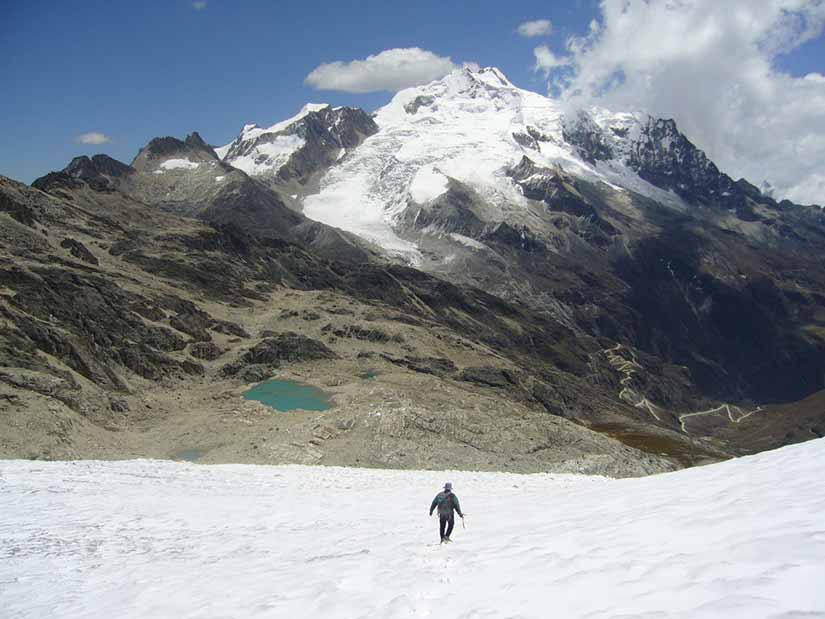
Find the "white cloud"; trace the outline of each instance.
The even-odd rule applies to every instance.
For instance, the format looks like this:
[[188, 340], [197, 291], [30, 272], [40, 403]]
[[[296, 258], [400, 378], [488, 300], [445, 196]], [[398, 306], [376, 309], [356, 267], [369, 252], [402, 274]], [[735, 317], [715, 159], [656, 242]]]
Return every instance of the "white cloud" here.
[[100, 132], [89, 132], [77, 136], [76, 141], [82, 144], [96, 145], [101, 144], [108, 143], [112, 141], [110, 137]]
[[[820, 35], [825, 27], [825, 2], [821, 0], [645, 0], [601, 0], [601, 16], [585, 36], [569, 39], [567, 45], [571, 65], [569, 73], [553, 83], [562, 85], [562, 97], [573, 103], [596, 103], [615, 110], [642, 109], [654, 115], [674, 118], [683, 132], [735, 179], [742, 175], [758, 185], [767, 179], [776, 189], [776, 195], [804, 202], [825, 203], [825, 97], [825, 78], [819, 72], [796, 78], [775, 68], [777, 57]], [[537, 69], [552, 63], [553, 55], [541, 60], [536, 49]]]
[[202, 0], [200, 0], [192, 2], [192, 5], [195, 10], [200, 11], [206, 8], [207, 6], [207, 2]]
[[339, 61], [319, 65], [305, 79], [306, 84], [320, 90], [333, 90], [354, 93], [363, 93], [379, 91], [395, 91], [429, 82], [444, 76], [457, 67], [449, 57], [441, 57], [431, 52], [417, 48], [397, 48], [386, 50], [362, 60], [355, 60], [347, 62]]
[[570, 59], [566, 57], [558, 57], [545, 45], [534, 48], [535, 63], [534, 70], [544, 72], [546, 76], [553, 70], [570, 64]]
[[552, 25], [549, 19], [541, 19], [540, 20], [528, 21], [519, 25], [516, 31], [520, 36], [528, 38], [549, 35], [552, 30]]

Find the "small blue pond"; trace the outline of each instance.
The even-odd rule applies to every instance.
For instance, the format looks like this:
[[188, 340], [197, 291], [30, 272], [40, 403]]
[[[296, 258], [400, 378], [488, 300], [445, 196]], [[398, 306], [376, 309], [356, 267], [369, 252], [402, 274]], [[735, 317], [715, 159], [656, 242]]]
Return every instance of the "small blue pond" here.
[[281, 412], [285, 412], [297, 409], [311, 411], [324, 411], [331, 408], [328, 394], [317, 388], [286, 380], [277, 380], [273, 379], [259, 384], [243, 394], [244, 399], [259, 401]]

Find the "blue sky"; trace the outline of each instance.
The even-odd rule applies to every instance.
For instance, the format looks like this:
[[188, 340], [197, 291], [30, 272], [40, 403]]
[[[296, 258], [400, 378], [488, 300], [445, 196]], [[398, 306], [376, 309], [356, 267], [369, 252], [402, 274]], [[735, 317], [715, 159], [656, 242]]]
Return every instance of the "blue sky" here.
[[[10, 90], [0, 101], [0, 173], [27, 182], [51, 170], [62, 168], [73, 155], [105, 152], [127, 163], [150, 138], [161, 135], [181, 136], [195, 129], [216, 146], [230, 141], [247, 121], [266, 125], [295, 114], [306, 101], [356, 105], [372, 110], [389, 100], [390, 92], [361, 95], [317, 91], [303, 85], [306, 75], [322, 62], [360, 58], [391, 48], [419, 46], [457, 62], [470, 61], [500, 66], [517, 85], [543, 91], [543, 81], [532, 70], [532, 40], [516, 36], [513, 31], [523, 21], [548, 16], [548, 2], [522, 2], [505, 16], [496, 2], [400, 2], [374, 1], [346, 2], [232, 2], [210, 0], [202, 11], [185, 1], [124, 2], [110, 1], [66, 2], [9, 2], [0, 32], [0, 57]], [[593, 16], [594, 11], [576, 6], [551, 11], [558, 32], [582, 30]], [[113, 138], [110, 144], [86, 145], [75, 143], [76, 136], [95, 131]]]
[[[92, 0], [84, 2], [7, 1], [0, 26], [0, 62], [9, 88], [0, 101], [0, 173], [27, 182], [51, 170], [62, 168], [74, 155], [105, 152], [127, 163], [151, 137], [166, 135], [180, 136], [195, 130], [216, 146], [230, 141], [245, 123], [270, 124], [296, 113], [305, 102], [357, 105], [372, 111], [392, 97], [388, 92], [361, 94], [313, 90], [303, 80], [318, 64], [359, 59], [393, 48], [419, 47], [459, 64], [467, 61], [500, 67], [517, 86], [545, 93], [548, 87], [544, 74], [535, 70], [534, 48], [545, 44], [561, 58], [568, 37], [586, 35], [590, 22], [596, 17], [615, 30], [604, 7], [624, 0], [552, 2], [547, 0], [455, 2], [435, 1], [281, 2], [208, 0], [200, 10], [189, 0], [130, 2]], [[797, 33], [790, 53], [776, 52], [767, 56], [774, 70], [796, 77], [825, 71], [825, 38], [819, 30], [813, 37]], [[528, 38], [517, 35], [516, 28], [526, 20], [549, 19], [553, 25], [550, 35]], [[96, 131], [112, 138], [110, 143], [91, 145], [77, 143], [78, 135]], [[661, 107], [661, 98], [648, 101], [641, 91], [639, 105]], [[663, 0], [631, 0], [645, 10]], [[586, 78], [587, 56], [573, 58]], [[679, 119], [680, 110], [654, 110]], [[636, 66], [634, 58], [625, 58], [620, 68]], [[806, 0], [816, 13], [822, 0]], [[711, 0], [688, 0], [699, 5]], [[693, 130], [701, 137], [702, 126]]]

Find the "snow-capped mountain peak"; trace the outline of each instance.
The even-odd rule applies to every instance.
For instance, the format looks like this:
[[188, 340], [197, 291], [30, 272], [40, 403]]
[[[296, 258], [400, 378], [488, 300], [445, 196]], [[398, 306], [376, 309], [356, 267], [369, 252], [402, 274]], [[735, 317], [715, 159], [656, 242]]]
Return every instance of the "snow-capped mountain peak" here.
[[357, 108], [341, 107], [333, 108], [327, 103], [311, 103], [304, 105], [296, 115], [265, 128], [252, 124], [245, 125], [239, 135], [230, 143], [214, 150], [222, 160], [237, 168], [270, 184], [283, 184], [295, 179], [302, 183], [307, 177], [331, 164], [341, 156], [342, 152], [355, 146], [376, 128], [367, 114]]
[[513, 211], [524, 210], [527, 204], [521, 189], [507, 174], [507, 170], [518, 163], [525, 154], [543, 168], [562, 167], [572, 174], [605, 181], [606, 176], [580, 155], [575, 147], [564, 141], [563, 112], [558, 102], [538, 94], [515, 87], [500, 70], [493, 68], [475, 70], [465, 67], [431, 83], [401, 91], [373, 116], [380, 131], [368, 139], [344, 161], [332, 168], [321, 181], [321, 192], [304, 199], [304, 210], [309, 217], [357, 233], [416, 264], [422, 263], [418, 248], [395, 229], [406, 209], [420, 201], [422, 178], [434, 180], [433, 165], [441, 176], [453, 179], [472, 188], [482, 198], [492, 221], [505, 221]]
[[720, 172], [678, 129], [672, 120], [656, 119], [639, 112], [612, 112], [601, 108], [569, 109], [559, 101], [514, 86], [498, 68], [462, 68], [428, 84], [402, 90], [373, 116], [379, 130], [320, 179], [320, 192], [303, 200], [307, 216], [365, 237], [418, 266], [423, 262], [418, 243], [411, 238], [422, 233], [403, 229], [402, 222], [421, 221], [407, 211], [421, 207], [421, 195], [437, 198], [446, 178], [470, 188], [483, 206], [486, 224], [524, 220], [531, 203], [524, 190], [524, 180], [507, 173], [526, 156], [540, 170], [558, 170], [617, 194], [627, 190], [673, 208], [684, 209], [692, 203], [719, 206], [747, 217], [741, 206], [745, 189]]
[[[254, 123], [245, 125], [242, 130], [238, 139], [242, 141], [248, 140], [252, 140], [265, 134], [275, 134], [283, 132], [302, 119], [311, 113], [320, 111], [331, 106], [328, 104], [322, 103], [318, 104], [314, 103], [308, 103], [302, 107], [300, 111], [295, 115], [285, 120], [276, 123], [266, 128], [262, 128]], [[232, 146], [234, 142], [215, 150], [221, 156], [222, 149], [227, 149]]]
[[472, 72], [475, 78], [496, 87], [515, 88], [515, 87], [503, 73], [497, 67], [488, 67]]

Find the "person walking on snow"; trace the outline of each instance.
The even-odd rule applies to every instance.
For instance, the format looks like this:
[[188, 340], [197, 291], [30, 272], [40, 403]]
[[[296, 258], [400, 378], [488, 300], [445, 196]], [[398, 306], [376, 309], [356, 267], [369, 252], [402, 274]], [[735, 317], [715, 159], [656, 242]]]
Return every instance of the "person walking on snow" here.
[[451, 542], [450, 538], [454, 525], [454, 510], [463, 520], [464, 516], [461, 510], [460, 504], [458, 498], [452, 491], [452, 484], [448, 482], [444, 485], [444, 490], [436, 495], [430, 507], [429, 514], [431, 517], [434, 510], [438, 507], [440, 538], [441, 536], [441, 543], [447, 543]]

